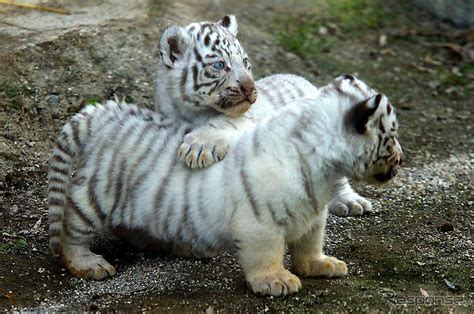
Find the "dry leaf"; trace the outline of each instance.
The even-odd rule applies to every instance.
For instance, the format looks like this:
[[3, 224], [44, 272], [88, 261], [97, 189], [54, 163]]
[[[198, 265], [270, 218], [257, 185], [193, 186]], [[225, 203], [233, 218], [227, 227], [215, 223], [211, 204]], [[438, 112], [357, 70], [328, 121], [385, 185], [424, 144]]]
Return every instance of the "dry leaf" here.
[[425, 290], [420, 287], [419, 289], [422, 295], [422, 296], [427, 297], [429, 297], [429, 295]]
[[34, 224], [33, 229], [38, 229], [38, 228], [41, 224], [41, 220], [43, 219], [39, 218], [37, 222]]

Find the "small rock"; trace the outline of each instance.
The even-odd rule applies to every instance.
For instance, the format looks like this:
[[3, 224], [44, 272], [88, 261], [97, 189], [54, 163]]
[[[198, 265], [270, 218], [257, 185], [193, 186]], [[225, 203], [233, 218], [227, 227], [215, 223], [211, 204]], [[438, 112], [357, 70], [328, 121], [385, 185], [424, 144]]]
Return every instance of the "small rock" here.
[[462, 73], [461, 73], [459, 68], [457, 67], [453, 67], [451, 70], [451, 71], [454, 75], [461, 76], [462, 76]]
[[468, 111], [461, 111], [459, 112], [455, 115], [457, 119], [462, 120], [466, 120], [470, 118], [470, 112]]
[[428, 85], [431, 89], [435, 89], [439, 87], [440, 86], [440, 82], [436, 80], [434, 80], [429, 82], [428, 81]]
[[294, 60], [298, 59], [298, 56], [296, 54], [289, 52], [288, 51], [285, 55], [288, 60]]
[[383, 34], [379, 36], [378, 42], [380, 47], [385, 47], [387, 44], [387, 36], [384, 34]]
[[455, 90], [456, 92], [457, 88], [453, 86], [448, 88], [445, 90], [446, 95], [447, 94], [452, 94]]
[[318, 29], [318, 33], [323, 36], [327, 35], [329, 32], [328, 28], [324, 26], [320, 26]]
[[58, 95], [54, 93], [50, 93], [49, 95], [48, 93], [47, 99], [49, 103], [54, 105], [58, 105], [60, 101], [60, 99], [59, 95]]
[[396, 52], [391, 48], [384, 48], [386, 49], [382, 49], [380, 52], [380, 54], [385, 55], [389, 55], [396, 56]]
[[17, 212], [18, 214], [18, 206], [16, 205], [12, 205], [10, 208], [9, 213], [11, 216], [16, 214]]
[[447, 222], [445, 223], [440, 226], [440, 230], [443, 232], [449, 232], [454, 230], [453, 224], [452, 226], [451, 224]]

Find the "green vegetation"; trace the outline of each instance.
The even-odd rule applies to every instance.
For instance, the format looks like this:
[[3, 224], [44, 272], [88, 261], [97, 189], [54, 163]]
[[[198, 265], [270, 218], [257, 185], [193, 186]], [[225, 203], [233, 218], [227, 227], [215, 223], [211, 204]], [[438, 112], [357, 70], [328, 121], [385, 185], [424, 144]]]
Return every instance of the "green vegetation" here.
[[[321, 11], [302, 14], [291, 18], [285, 25], [289, 25], [289, 29], [278, 33], [277, 38], [279, 44], [302, 57], [317, 55], [324, 52], [330, 52], [331, 48], [335, 46], [339, 37], [351, 33], [358, 33], [363, 32], [369, 29], [379, 29], [388, 26], [396, 21], [398, 24], [406, 22], [407, 18], [404, 14], [393, 15], [394, 8], [389, 9], [387, 1], [371, 0], [341, 0], [337, 1], [325, 0], [321, 0]], [[402, 4], [398, 3], [396, 8], [401, 12], [407, 11]]]
[[4, 82], [0, 82], [0, 98], [4, 98], [4, 101], [0, 101], [0, 106], [4, 107], [8, 106], [17, 109], [23, 108], [22, 102], [22, 98], [29, 95], [33, 94], [33, 91], [29, 89], [25, 86], [6, 81], [2, 81]]
[[28, 245], [27, 241], [23, 238], [20, 238], [16, 239], [12, 242], [8, 242], [6, 243], [0, 242], [0, 253], [3, 253], [8, 250], [7, 249], [11, 248], [16, 249], [20, 249], [28, 247]]
[[21, 239], [23, 238], [19, 239], [16, 239], [13, 244], [14, 247], [17, 248], [23, 248], [28, 246], [28, 244], [25, 239]]
[[460, 67], [459, 73], [454, 73], [445, 68], [440, 67], [437, 74], [440, 79], [441, 84], [447, 87], [463, 85], [467, 85], [472, 79], [468, 77], [469, 73], [474, 73], [474, 63], [467, 63]]
[[125, 96], [124, 100], [125, 102], [131, 104], [129, 103], [134, 103], [134, 101], [133, 97], [132, 97], [128, 95], [126, 96]]
[[374, 28], [383, 26], [391, 20], [391, 17], [388, 12], [387, 6], [385, 1], [367, 0], [344, 0], [334, 1], [328, 0], [324, 1], [327, 7], [327, 15], [345, 31], [351, 31], [355, 29], [370, 28]]
[[86, 105], [96, 105], [96, 104], [101, 102], [99, 101], [98, 97], [92, 97], [85, 100], [85, 102]]

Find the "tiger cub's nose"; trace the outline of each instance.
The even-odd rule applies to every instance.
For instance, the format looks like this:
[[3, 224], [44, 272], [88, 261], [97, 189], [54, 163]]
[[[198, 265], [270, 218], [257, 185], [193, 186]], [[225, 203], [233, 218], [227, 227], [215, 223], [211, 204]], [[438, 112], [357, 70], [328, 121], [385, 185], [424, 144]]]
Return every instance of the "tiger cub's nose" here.
[[255, 89], [255, 85], [253, 80], [247, 80], [249, 81], [239, 82], [241, 91], [246, 97], [250, 97]]

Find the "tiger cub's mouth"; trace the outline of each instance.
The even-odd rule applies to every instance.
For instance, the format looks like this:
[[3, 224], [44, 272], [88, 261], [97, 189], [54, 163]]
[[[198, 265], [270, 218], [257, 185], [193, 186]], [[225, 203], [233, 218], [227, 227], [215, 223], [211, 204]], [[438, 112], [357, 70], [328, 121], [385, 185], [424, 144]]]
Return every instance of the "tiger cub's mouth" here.
[[399, 165], [394, 165], [387, 170], [389, 171], [377, 173], [369, 177], [367, 181], [372, 184], [375, 184], [382, 185], [388, 182], [395, 177], [401, 168]]
[[232, 116], [237, 116], [242, 114], [249, 110], [252, 105], [257, 100], [257, 93], [255, 89], [251, 95], [247, 97], [231, 98], [222, 98], [216, 103], [217, 107], [217, 110], [227, 115]]

